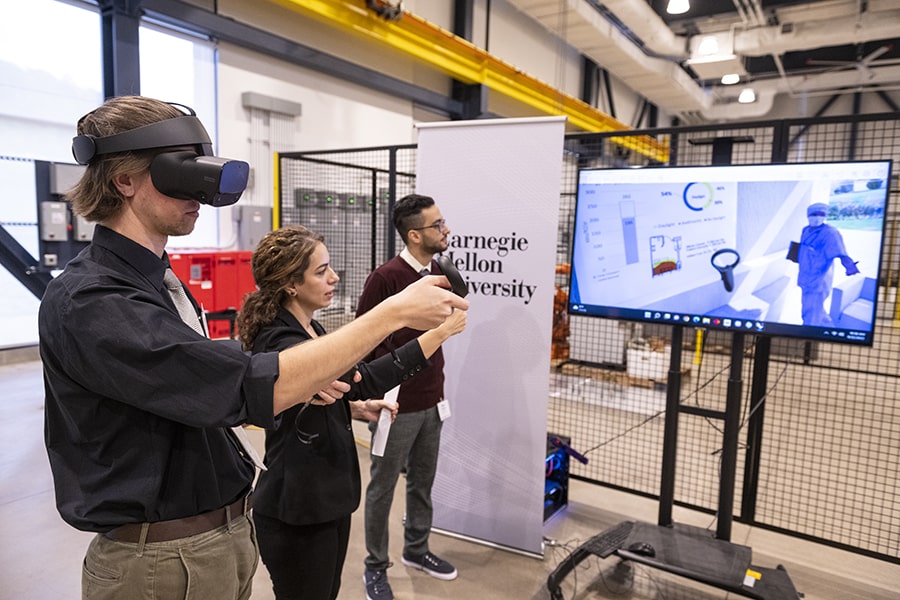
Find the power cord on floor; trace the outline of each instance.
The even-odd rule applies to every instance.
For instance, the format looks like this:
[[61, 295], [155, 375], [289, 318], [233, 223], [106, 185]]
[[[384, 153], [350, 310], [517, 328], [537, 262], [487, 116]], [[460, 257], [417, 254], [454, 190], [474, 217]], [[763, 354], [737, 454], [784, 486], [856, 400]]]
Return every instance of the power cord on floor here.
[[[578, 538], [574, 538], [562, 543], [555, 539], [545, 537], [543, 538], [545, 546], [550, 548], [552, 556], [551, 557], [552, 562], [557, 566], [570, 559], [572, 555], [582, 543]], [[573, 596], [573, 600], [577, 589], [578, 583], [577, 570], [583, 566], [577, 565], [572, 571], [572, 583], [574, 587]], [[559, 597], [565, 600], [565, 595], [561, 587], [558, 589]]]
[[[600, 580], [607, 592], [616, 595], [629, 594], [633, 587], [633, 575], [634, 565], [629, 561], [620, 559], [607, 574], [603, 572], [602, 565], [603, 560], [596, 556], [589, 556], [586, 560], [575, 566], [571, 572], [572, 599], [576, 598], [579, 587], [578, 576], [580, 571], [589, 571], [596, 568]], [[566, 560], [570, 559], [572, 555], [584, 543], [576, 538], [563, 543], [555, 539], [544, 537], [543, 540], [546, 547], [550, 548], [553, 553], [554, 558], [562, 552], [562, 559], [556, 562], [557, 566]], [[566, 596], [560, 586], [559, 591], [560, 597], [565, 600]]]
[[629, 594], [633, 591], [634, 587], [635, 565], [630, 561], [621, 558], [610, 570], [608, 574], [604, 574], [602, 569], [599, 570], [600, 579], [607, 592], [614, 595], [622, 595]]

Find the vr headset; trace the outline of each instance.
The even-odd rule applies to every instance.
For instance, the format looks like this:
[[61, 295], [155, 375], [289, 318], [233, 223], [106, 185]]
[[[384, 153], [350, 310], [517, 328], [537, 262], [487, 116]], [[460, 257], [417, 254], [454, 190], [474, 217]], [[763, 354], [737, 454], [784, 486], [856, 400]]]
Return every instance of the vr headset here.
[[199, 149], [200, 155], [195, 150], [177, 149], [162, 152], [153, 159], [150, 168], [151, 180], [158, 191], [168, 196], [186, 200], [192, 200], [218, 207], [231, 205], [237, 202], [247, 185], [249, 174], [249, 163], [213, 156], [211, 141], [203, 125], [189, 107], [190, 114], [161, 121], [109, 136], [99, 137], [80, 135], [73, 138], [72, 150], [75, 159], [79, 164], [86, 165], [100, 155], [147, 149], [184, 147], [189, 146]]

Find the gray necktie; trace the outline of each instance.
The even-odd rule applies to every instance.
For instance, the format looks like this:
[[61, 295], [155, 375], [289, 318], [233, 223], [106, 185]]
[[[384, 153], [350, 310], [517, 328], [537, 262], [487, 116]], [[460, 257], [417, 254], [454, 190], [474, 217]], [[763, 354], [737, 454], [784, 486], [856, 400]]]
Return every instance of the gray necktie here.
[[198, 333], [204, 335], [203, 329], [198, 318], [193, 306], [185, 293], [182, 283], [170, 268], [167, 268], [164, 276], [164, 283], [175, 305], [182, 320]]
[[[181, 282], [171, 269], [167, 268], [164, 275], [164, 283], [175, 305], [182, 320], [199, 334], [205, 336], [202, 326], [192, 305], [185, 292]], [[232, 427], [231, 430], [246, 454], [255, 465], [263, 470], [267, 469], [255, 448], [250, 441], [242, 427]]]

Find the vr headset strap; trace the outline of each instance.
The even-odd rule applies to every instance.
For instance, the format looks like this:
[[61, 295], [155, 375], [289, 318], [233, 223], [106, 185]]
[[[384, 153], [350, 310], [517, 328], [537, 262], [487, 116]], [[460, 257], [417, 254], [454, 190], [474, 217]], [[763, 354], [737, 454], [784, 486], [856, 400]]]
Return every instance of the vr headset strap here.
[[179, 146], [201, 146], [203, 155], [212, 156], [212, 144], [207, 132], [199, 119], [195, 116], [185, 115], [150, 124], [110, 136], [98, 137], [87, 135], [80, 135], [73, 138], [72, 148], [74, 157], [79, 164], [88, 164], [95, 156], [128, 151]]

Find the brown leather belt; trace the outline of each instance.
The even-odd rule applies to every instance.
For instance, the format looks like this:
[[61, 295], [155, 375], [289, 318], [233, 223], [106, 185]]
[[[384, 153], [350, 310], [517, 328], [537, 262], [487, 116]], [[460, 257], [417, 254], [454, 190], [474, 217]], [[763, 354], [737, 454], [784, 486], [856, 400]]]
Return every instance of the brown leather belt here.
[[[161, 542], [184, 538], [207, 532], [227, 524], [231, 520], [248, 513], [252, 505], [251, 499], [252, 495], [248, 495], [225, 507], [190, 517], [149, 523], [145, 543]], [[114, 541], [132, 543], [136, 543], [140, 541], [141, 532], [144, 524], [135, 523], [120, 526], [103, 534], [108, 538]]]

